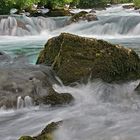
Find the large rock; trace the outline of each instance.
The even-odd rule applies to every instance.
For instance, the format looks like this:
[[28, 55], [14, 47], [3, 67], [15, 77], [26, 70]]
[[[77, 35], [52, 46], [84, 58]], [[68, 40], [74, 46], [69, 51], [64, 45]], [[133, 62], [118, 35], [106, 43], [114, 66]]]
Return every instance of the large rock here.
[[37, 61], [37, 64], [46, 64], [52, 67], [53, 69], [56, 73], [62, 80], [65, 84], [66, 84], [81, 80], [83, 78], [91, 77], [91, 79], [99, 78], [107, 82], [122, 81], [139, 79], [140, 77], [140, 60], [137, 54], [131, 49], [125, 48], [121, 46], [112, 44], [102, 40], [98, 40], [93, 38], [87, 38], [67, 33], [62, 33], [62, 34], [56, 37], [49, 39], [44, 48], [40, 53], [39, 57]]
[[47, 125], [38, 136], [33, 137], [27, 136], [23, 136], [18, 140], [53, 140], [53, 132], [59, 127], [62, 122], [63, 121], [58, 121], [60, 122], [53, 122]]
[[93, 13], [89, 13], [85, 11], [80, 11], [82, 12], [77, 13], [74, 15], [69, 19], [67, 24], [75, 23], [81, 21], [86, 21], [91, 22], [89, 21], [94, 21], [98, 20], [97, 16]]
[[[18, 62], [10, 64], [0, 65], [0, 107], [12, 108], [16, 108], [27, 107], [31, 105], [38, 105], [43, 103], [44, 104], [57, 105], [70, 103], [73, 99], [73, 98], [70, 94], [66, 93], [62, 93], [62, 95], [54, 91], [53, 87], [52, 89], [52, 84], [58, 84], [56, 80], [55, 81], [55, 76], [52, 71], [49, 67], [39, 66], [35, 66], [27, 64], [22, 63], [22, 65]], [[59, 101], [56, 100], [58, 99]]]

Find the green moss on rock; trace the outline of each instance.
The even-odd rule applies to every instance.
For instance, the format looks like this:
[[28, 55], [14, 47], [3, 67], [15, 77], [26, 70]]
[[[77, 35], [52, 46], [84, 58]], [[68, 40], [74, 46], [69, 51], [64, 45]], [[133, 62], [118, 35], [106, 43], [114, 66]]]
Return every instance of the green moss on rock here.
[[45, 101], [42, 103], [47, 104], [49, 104], [53, 106], [67, 104], [71, 103], [72, 99], [73, 101], [73, 96], [71, 94], [67, 93], [63, 93], [59, 94], [51, 94], [45, 97], [43, 101]]
[[33, 137], [27, 136], [23, 136], [18, 140], [53, 140], [53, 133], [57, 128], [58, 130], [58, 128], [62, 122], [63, 121], [58, 121], [60, 122], [53, 122], [47, 125], [38, 136]]
[[71, 21], [74, 21], [72, 22], [79, 20], [79, 18], [84, 16], [89, 13], [85, 11], [82, 11], [72, 16]]
[[45, 94], [42, 96], [37, 96], [34, 100], [36, 104], [37, 105], [42, 104], [54, 106], [59, 106], [69, 104], [73, 102], [74, 101], [74, 97], [69, 93], [59, 93], [55, 91], [52, 87], [48, 87], [47, 89], [46, 96]]
[[51, 38], [46, 44], [45, 47], [40, 53], [39, 57], [37, 61], [37, 64], [46, 64], [50, 66], [52, 66], [53, 69], [56, 73], [62, 80], [65, 84], [71, 83], [77, 81], [78, 81], [84, 78], [91, 77], [91, 79], [99, 78], [107, 82], [123, 81], [139, 79], [140, 77], [140, 60], [137, 54], [131, 49], [125, 48], [121, 46], [112, 44], [102, 40], [98, 40], [93, 38], [87, 38], [67, 33], [62, 33], [62, 34], [56, 37]]
[[68, 93], [62, 93], [60, 94], [56, 92], [51, 88], [49, 90], [49, 94], [48, 95], [43, 97], [41, 100], [42, 103], [52, 105], [50, 106], [62, 105], [71, 103], [74, 99], [72, 95]]
[[58, 130], [58, 128], [62, 122], [63, 121], [58, 121], [60, 122], [53, 122], [47, 125], [44, 129], [45, 130], [42, 130], [41, 134], [33, 138], [36, 138], [36, 140], [53, 140], [53, 136], [52, 138], [53, 134], [52, 134], [57, 128]]
[[18, 140], [35, 140], [35, 139], [29, 136], [23, 136]]

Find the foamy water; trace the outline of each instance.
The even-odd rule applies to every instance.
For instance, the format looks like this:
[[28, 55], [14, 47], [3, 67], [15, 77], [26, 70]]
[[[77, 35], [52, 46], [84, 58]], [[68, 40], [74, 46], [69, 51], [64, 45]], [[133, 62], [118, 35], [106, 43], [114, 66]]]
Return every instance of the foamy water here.
[[[19, 97], [18, 100], [19, 105], [17, 110], [0, 110], [0, 139], [5, 140], [17, 140], [22, 135], [37, 135], [49, 122], [62, 120], [64, 121], [62, 125], [54, 134], [54, 140], [126, 140], [139, 140], [140, 136], [139, 130], [140, 130], [140, 98], [135, 94], [134, 90], [140, 81], [131, 82], [118, 85], [116, 84], [107, 84], [99, 80], [87, 83], [88, 84], [78, 84], [74, 87], [53, 85], [55, 90], [61, 93], [70, 93], [74, 96], [75, 100], [74, 104], [70, 106], [68, 105], [61, 107], [52, 108], [48, 106], [40, 106], [34, 107], [30, 98], [27, 96], [24, 100]], [[82, 22], [63, 27], [62, 24], [65, 20], [65, 18], [47, 19], [39, 19], [27, 18], [25, 17], [20, 19], [28, 28], [28, 33], [17, 27], [17, 17], [5, 19], [1, 22], [3, 28], [0, 31], [0, 50], [6, 52], [12, 57], [19, 57], [21, 56], [27, 58], [29, 62], [35, 64], [38, 54], [49, 38], [58, 35], [62, 32], [68, 32], [83, 36], [100, 38], [116, 44], [121, 44], [127, 47], [133, 48], [136, 52], [140, 54], [140, 14], [132, 9], [124, 10], [121, 5], [101, 11], [97, 11], [98, 21], [92, 22]], [[5, 32], [4, 27], [14, 27], [13, 31]], [[36, 21], [39, 24], [35, 24]]]

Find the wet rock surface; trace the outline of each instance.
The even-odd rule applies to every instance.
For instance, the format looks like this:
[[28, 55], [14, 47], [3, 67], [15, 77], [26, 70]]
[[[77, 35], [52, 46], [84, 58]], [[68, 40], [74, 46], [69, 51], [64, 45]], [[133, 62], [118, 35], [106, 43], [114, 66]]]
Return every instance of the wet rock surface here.
[[98, 40], [93, 38], [87, 38], [67, 33], [62, 33], [62, 34], [56, 37], [51, 38], [46, 44], [44, 48], [40, 53], [37, 63], [40, 64], [45, 64], [51, 66], [56, 73], [62, 80], [65, 84], [71, 83], [85, 78], [85, 79], [89, 78], [94, 79], [99, 78], [106, 82], [126, 81], [131, 80], [135, 80], [140, 78], [140, 60], [138, 55], [131, 49], [125, 48], [121, 46], [112, 44], [102, 40]]
[[43, 97], [42, 99], [42, 103], [52, 105], [50, 106], [62, 105], [66, 104], [70, 104], [74, 99], [72, 95], [68, 93], [62, 93], [60, 94], [55, 92], [55, 91], [51, 89], [50, 88], [49, 93], [48, 95]]
[[53, 140], [53, 132], [57, 129], [59, 129], [57, 128], [61, 125], [62, 121], [58, 121], [60, 122], [53, 122], [47, 125], [38, 136], [33, 137], [27, 136], [23, 136], [18, 140]]
[[131, 9], [135, 7], [135, 5], [133, 4], [129, 4], [131, 5], [123, 5], [123, 8], [126, 9]]
[[[66, 98], [66, 100], [62, 97], [63, 95], [56, 93], [52, 87], [53, 84], [57, 84], [59, 83], [55, 78], [55, 76], [53, 72], [49, 67], [43, 66], [38, 66], [27, 64], [19, 64], [19, 61], [17, 65], [17, 63], [6, 64], [0, 65], [0, 107], [11, 108], [18, 108], [25, 107], [29, 105], [38, 105], [43, 103], [46, 104], [53, 104], [53, 105], [70, 103], [72, 98], [73, 97], [69, 98], [70, 95], [68, 93], [64, 94]], [[57, 101], [57, 99], [62, 99], [61, 101]], [[51, 94], [51, 99], [50, 97]]]
[[93, 13], [89, 13], [85, 11], [82, 11], [74, 15], [68, 20], [67, 24], [75, 23], [81, 21], [86, 21], [91, 22], [89, 21], [94, 21], [98, 20], [97, 16], [92, 12]]
[[5, 63], [10, 61], [11, 60], [10, 56], [3, 52], [0, 52], [0, 63]]
[[59, 9], [53, 9], [55, 10], [51, 10], [45, 15], [49, 17], [53, 17], [66, 16], [71, 16], [72, 15], [69, 10]]

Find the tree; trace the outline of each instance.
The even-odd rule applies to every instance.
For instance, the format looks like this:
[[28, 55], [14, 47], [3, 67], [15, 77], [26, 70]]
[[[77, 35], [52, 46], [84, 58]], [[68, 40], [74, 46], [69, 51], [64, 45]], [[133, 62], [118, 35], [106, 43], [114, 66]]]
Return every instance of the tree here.
[[10, 13], [10, 9], [14, 6], [15, 2], [15, 0], [0, 0], [0, 14], [9, 14]]
[[44, 5], [50, 9], [54, 9], [60, 7], [58, 8], [62, 8], [66, 5], [64, 4], [69, 4], [75, 0], [40, 0], [39, 3], [40, 5], [44, 6]]
[[21, 10], [32, 7], [34, 3], [35, 4], [39, 4], [37, 3], [41, 0], [15, 0], [15, 7], [19, 9], [20, 10]]
[[100, 7], [105, 7], [107, 5], [108, 1], [109, 0], [80, 0], [78, 6], [81, 8], [87, 8]]

